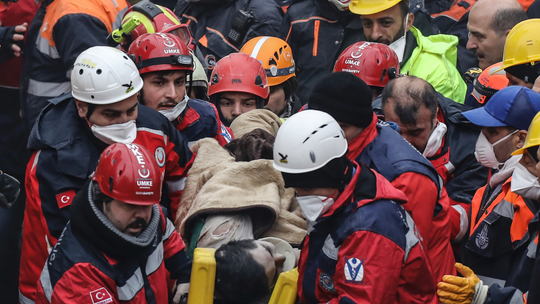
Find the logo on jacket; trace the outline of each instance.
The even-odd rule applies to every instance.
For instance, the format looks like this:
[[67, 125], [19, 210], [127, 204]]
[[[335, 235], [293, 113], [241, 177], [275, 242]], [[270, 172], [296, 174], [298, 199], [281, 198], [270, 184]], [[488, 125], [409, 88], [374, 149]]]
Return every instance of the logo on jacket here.
[[475, 242], [478, 247], [483, 250], [484, 249], [489, 245], [488, 230], [488, 225], [484, 225], [484, 226], [479, 234], [477, 234]]
[[347, 282], [359, 283], [363, 283], [364, 269], [363, 264], [364, 260], [361, 260], [357, 258], [351, 258], [349, 259], [345, 258], [346, 262], [345, 264], [344, 271], [345, 277]]
[[280, 153], [278, 153], [281, 158], [280, 161], [282, 163], [288, 163], [287, 159], [288, 155], [284, 155]]
[[63, 208], [71, 205], [72, 202], [76, 194], [74, 190], [68, 190], [68, 191], [55, 195], [57, 202], [59, 208]]
[[166, 157], [164, 148], [160, 146], [161, 147], [156, 148], [155, 153], [155, 158], [157, 162], [160, 167], [163, 167], [165, 163]]
[[113, 301], [112, 297], [108, 291], [108, 290], [103, 287], [98, 289], [91, 292], [90, 293], [91, 298], [93, 304], [105, 304], [113, 302]]
[[324, 289], [330, 292], [336, 292], [335, 286], [334, 283], [333, 278], [329, 275], [327, 273], [321, 272], [319, 277], [319, 281], [321, 285], [323, 288]]
[[223, 124], [221, 126], [221, 131], [220, 135], [225, 138], [225, 139], [227, 142], [231, 142], [232, 141], [232, 137], [231, 135]]

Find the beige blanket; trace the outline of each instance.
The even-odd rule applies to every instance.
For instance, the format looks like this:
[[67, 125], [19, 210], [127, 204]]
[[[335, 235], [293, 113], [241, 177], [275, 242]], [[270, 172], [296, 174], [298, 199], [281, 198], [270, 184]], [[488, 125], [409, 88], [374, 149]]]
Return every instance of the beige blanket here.
[[197, 216], [208, 214], [219, 214], [235, 212], [244, 212], [252, 218], [254, 234], [256, 238], [263, 236], [272, 236], [281, 238], [293, 244], [300, 244], [306, 233], [306, 224], [292, 189], [285, 189], [283, 180], [280, 173], [272, 167], [272, 160], [258, 160], [247, 162], [235, 162], [233, 157], [212, 138], [199, 140], [200, 145], [196, 158], [189, 172], [186, 185], [177, 214], [175, 224], [185, 242], [190, 242], [193, 221]]

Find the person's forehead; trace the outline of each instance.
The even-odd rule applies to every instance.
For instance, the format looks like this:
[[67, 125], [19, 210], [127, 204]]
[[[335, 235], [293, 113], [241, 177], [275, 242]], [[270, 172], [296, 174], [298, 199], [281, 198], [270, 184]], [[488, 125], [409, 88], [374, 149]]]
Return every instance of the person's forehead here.
[[494, 12], [493, 12], [488, 8], [480, 8], [470, 11], [469, 19], [467, 25], [469, 32], [475, 32], [484, 33], [491, 30], [491, 23], [493, 16]]
[[134, 95], [124, 100], [114, 103], [106, 105], [96, 105], [96, 110], [103, 111], [107, 110], [118, 111], [124, 111], [133, 107], [138, 103], [137, 97], [138, 96]]
[[243, 100], [250, 99], [254, 99], [257, 97], [253, 94], [244, 92], [225, 92], [221, 94], [221, 98], [232, 99]]

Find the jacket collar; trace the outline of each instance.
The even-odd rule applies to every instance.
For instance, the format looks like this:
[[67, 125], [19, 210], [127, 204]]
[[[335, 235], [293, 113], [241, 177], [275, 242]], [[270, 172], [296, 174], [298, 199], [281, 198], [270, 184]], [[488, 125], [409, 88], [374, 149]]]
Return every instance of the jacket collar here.
[[413, 51], [418, 47], [417, 39], [414, 34], [414, 33], [415, 32], [410, 30], [407, 34], [404, 54], [402, 62], [400, 64], [400, 68], [402, 68], [412, 55]]
[[376, 127], [378, 120], [377, 116], [373, 113], [373, 119], [369, 126], [365, 128], [362, 132], [349, 143], [348, 142], [348, 146], [349, 152], [348, 150], [347, 156], [349, 160], [353, 161], [359, 156], [366, 146], [370, 143], [376, 138], [377, 134], [377, 127]]

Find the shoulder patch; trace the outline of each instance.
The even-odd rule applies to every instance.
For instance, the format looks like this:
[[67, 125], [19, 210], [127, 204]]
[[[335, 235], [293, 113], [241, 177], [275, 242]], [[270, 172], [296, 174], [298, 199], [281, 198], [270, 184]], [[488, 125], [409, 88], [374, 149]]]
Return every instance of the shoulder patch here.
[[74, 190], [69, 190], [62, 193], [56, 195], [56, 198], [59, 210], [60, 209], [69, 206], [70, 206], [76, 194]]
[[345, 258], [344, 273], [346, 281], [346, 282], [359, 283], [363, 283], [364, 269], [364, 264], [363, 266], [364, 259], [361, 260], [353, 257], [354, 258], [348, 258], [350, 259]]
[[227, 141], [227, 143], [232, 141], [233, 139], [231, 135], [228, 131], [226, 127], [222, 124], [221, 125], [221, 131], [220, 135]]
[[103, 287], [102, 287], [98, 289], [90, 292], [90, 296], [93, 304], [105, 304], [113, 302], [112, 296], [110, 294], [108, 290]]
[[155, 153], [155, 158], [159, 167], [163, 167], [164, 165], [166, 160], [166, 156], [165, 151], [163, 147], [160, 146], [156, 148]]

